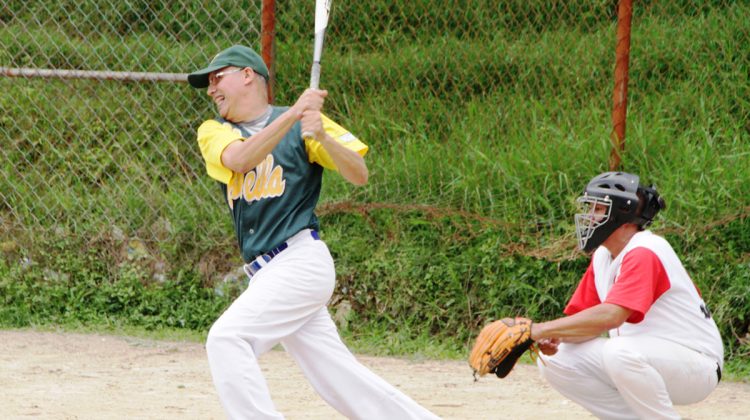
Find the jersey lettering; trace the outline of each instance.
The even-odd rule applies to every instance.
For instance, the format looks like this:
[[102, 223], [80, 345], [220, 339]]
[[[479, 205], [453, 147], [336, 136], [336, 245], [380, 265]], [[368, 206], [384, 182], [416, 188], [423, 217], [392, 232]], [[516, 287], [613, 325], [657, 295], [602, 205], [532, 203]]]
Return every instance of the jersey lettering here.
[[241, 197], [249, 203], [266, 198], [278, 197], [284, 194], [286, 181], [283, 176], [283, 169], [280, 165], [274, 167], [274, 157], [270, 153], [256, 168], [243, 175], [235, 173], [227, 187], [227, 201], [232, 210], [234, 207], [234, 201]]

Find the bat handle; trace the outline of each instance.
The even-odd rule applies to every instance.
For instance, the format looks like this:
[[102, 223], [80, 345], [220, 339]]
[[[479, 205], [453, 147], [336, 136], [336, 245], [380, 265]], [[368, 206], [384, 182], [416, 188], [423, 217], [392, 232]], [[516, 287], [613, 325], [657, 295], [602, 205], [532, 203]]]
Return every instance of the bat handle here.
[[303, 139], [308, 140], [314, 140], [315, 138], [315, 136], [313, 132], [308, 131], [304, 131], [302, 134]]
[[319, 83], [320, 79], [321, 69], [320, 61], [314, 61], [312, 65], [311, 74], [310, 84], [310, 88], [315, 89], [319, 89]]
[[[315, 89], [319, 89], [319, 83], [321, 70], [321, 66], [319, 61], [314, 61], [312, 67], [311, 71], [310, 88]], [[303, 138], [308, 139], [314, 139], [314, 133], [310, 132], [303, 132], [302, 134]]]

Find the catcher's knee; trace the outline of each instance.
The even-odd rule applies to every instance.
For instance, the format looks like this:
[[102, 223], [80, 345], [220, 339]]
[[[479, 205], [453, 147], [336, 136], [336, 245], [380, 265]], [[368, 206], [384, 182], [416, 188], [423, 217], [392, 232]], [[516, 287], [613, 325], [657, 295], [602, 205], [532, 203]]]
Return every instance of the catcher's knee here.
[[577, 385], [579, 376], [574, 370], [559, 363], [559, 361], [553, 356], [545, 359], [543, 364], [540, 357], [537, 361], [537, 364], [541, 377], [547, 381], [552, 387], [559, 390], [563, 389], [567, 389]]
[[610, 378], [616, 385], [621, 386], [641, 380], [644, 380], [641, 373], [643, 367], [648, 363], [643, 355], [634, 348], [628, 340], [622, 339], [610, 339], [603, 347], [602, 356], [602, 360], [605, 371]]

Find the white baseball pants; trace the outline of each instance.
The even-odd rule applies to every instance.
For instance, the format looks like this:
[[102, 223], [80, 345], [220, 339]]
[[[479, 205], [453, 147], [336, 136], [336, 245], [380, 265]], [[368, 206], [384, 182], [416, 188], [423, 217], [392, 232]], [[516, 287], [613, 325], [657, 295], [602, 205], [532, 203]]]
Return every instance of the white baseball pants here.
[[325, 242], [311, 238], [310, 230], [304, 230], [287, 241], [289, 246], [269, 262], [253, 276], [246, 291], [234, 301], [210, 329], [206, 346], [212, 377], [224, 409], [229, 419], [279, 419], [284, 417], [276, 410], [258, 363], [258, 357], [280, 342], [295, 360], [308, 380], [325, 401], [346, 417], [357, 419], [433, 419], [437, 417], [358, 362], [342, 342], [326, 307], [334, 289], [335, 277], [334, 263]]
[[653, 337], [621, 337], [597, 338], [580, 344], [564, 343], [559, 346], [558, 353], [552, 356], [543, 356], [545, 366], [540, 359], [537, 364], [543, 377], [558, 391], [571, 400], [579, 404], [601, 419], [680, 419], [673, 405], [691, 404], [705, 399], [718, 385], [717, 361], [708, 356], [667, 340]]

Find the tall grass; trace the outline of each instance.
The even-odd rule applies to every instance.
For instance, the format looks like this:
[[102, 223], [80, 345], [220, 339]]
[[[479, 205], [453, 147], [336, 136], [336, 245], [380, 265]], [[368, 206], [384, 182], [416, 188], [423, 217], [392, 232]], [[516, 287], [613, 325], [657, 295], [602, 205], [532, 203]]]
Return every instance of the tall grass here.
[[[331, 91], [326, 111], [372, 147], [367, 159], [371, 174], [369, 186], [354, 189], [334, 173], [326, 174], [320, 212], [324, 235], [338, 263], [338, 285], [331, 309], [347, 322], [347, 337], [377, 337], [378, 351], [408, 352], [432, 339], [431, 353], [460, 351], [484, 320], [512, 313], [541, 318], [557, 317], [588, 260], [573, 251], [572, 217], [574, 200], [587, 180], [608, 167], [615, 2], [595, 0], [581, 2], [513, 1], [496, 10], [481, 1], [462, 1], [464, 13], [446, 16], [448, 8], [431, 8], [427, 15], [420, 14], [428, 0], [409, 2], [347, 2], [338, 9], [325, 60], [324, 87]], [[49, 322], [207, 328], [237, 290], [223, 291], [223, 278], [239, 262], [230, 223], [215, 183], [206, 178], [193, 136], [197, 123], [215, 113], [204, 93], [180, 85], [120, 84], [0, 79], [1, 131], [6, 137], [5, 161], [0, 166], [0, 228], [3, 251], [0, 268], [0, 324], [17, 326]], [[627, 133], [622, 167], [655, 184], [668, 200], [654, 228], [672, 240], [720, 323], [730, 357], [747, 357], [750, 224], [748, 220], [750, 115], [747, 48], [750, 6], [741, 2], [700, 2], [646, 2], [638, 9], [633, 34]], [[164, 24], [157, 23], [170, 10], [154, 6], [150, 15], [134, 18], [129, 4], [110, 12], [135, 19], [131, 27], [109, 26], [86, 42], [66, 37], [65, 30], [25, 29], [23, 18], [9, 19], [0, 9], [0, 40], [10, 47], [0, 51], [1, 62], [28, 63], [49, 54], [49, 65], [82, 67], [107, 50], [116, 52], [104, 62], [110, 68], [186, 72], [203, 65], [215, 52], [202, 48], [208, 29], [187, 43], [175, 42], [201, 31], [178, 22], [196, 11], [188, 7]], [[299, 26], [304, 7], [279, 10], [277, 103], [291, 104], [307, 83], [310, 41]], [[131, 254], [127, 239], [147, 237], [148, 257]], [[40, 235], [17, 221], [38, 220]], [[77, 13], [65, 25], [86, 27]], [[229, 44], [246, 41], [240, 27]], [[156, 265], [162, 265], [163, 280], [153, 280]], [[157, 27], [166, 34], [144, 34]]]

